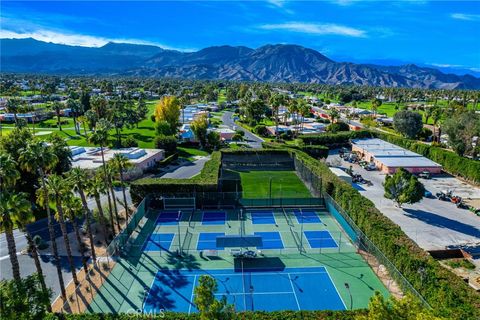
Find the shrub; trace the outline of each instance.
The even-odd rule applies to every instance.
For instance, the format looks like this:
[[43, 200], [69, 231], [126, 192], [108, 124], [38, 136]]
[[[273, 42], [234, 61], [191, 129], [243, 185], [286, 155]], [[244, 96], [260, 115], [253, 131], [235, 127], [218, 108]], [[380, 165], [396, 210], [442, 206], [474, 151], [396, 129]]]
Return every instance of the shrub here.
[[318, 159], [322, 158], [324, 159], [328, 157], [329, 152], [329, 148], [325, 146], [317, 145], [308, 145], [301, 148], [301, 150], [305, 152], [312, 157]]
[[122, 140], [122, 147], [129, 148], [134, 147], [138, 147], [138, 141], [132, 136], [127, 136], [126, 138]]
[[343, 122], [337, 122], [329, 125], [326, 130], [331, 133], [335, 133], [343, 131], [349, 131], [350, 129], [349, 125]]
[[177, 140], [174, 136], [170, 136], [160, 135], [155, 137], [154, 143], [156, 148], [160, 149], [164, 149], [167, 155], [169, 155], [175, 153], [177, 148]]
[[344, 145], [351, 139], [369, 138], [373, 136], [372, 132], [365, 130], [359, 131], [340, 132], [336, 134], [330, 133], [323, 134], [313, 135], [300, 136], [299, 139], [306, 145], [322, 145], [330, 147], [336, 147]]
[[232, 140], [235, 141], [241, 141], [243, 140], [243, 136], [241, 134], [237, 133], [236, 133], [232, 136]]
[[254, 132], [255, 133], [261, 136], [266, 137], [270, 134], [269, 133], [267, 127], [264, 125], [256, 125], [253, 130]]
[[427, 141], [432, 135], [433, 133], [430, 129], [423, 127], [419, 133], [418, 136], [419, 139], [423, 141]]
[[174, 134], [174, 132], [172, 132], [170, 125], [168, 122], [163, 120], [163, 121], [156, 121], [154, 127], [157, 135], [162, 135], [169, 136]]
[[235, 129], [235, 134], [237, 134], [241, 136], [242, 137], [246, 136], [245, 135], [245, 132], [241, 130], [237, 129], [236, 131]]

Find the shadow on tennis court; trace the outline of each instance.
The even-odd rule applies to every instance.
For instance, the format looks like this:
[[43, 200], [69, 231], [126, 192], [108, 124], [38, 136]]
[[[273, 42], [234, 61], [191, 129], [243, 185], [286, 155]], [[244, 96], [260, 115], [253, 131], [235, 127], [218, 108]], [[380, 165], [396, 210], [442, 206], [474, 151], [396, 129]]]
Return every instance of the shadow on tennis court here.
[[[234, 258], [234, 271], [237, 272], [247, 271], [251, 272], [260, 271], [282, 271], [287, 267], [280, 258], [276, 257], [267, 257], [263, 258], [249, 259]], [[242, 266], [242, 259], [243, 261], [243, 269]]]

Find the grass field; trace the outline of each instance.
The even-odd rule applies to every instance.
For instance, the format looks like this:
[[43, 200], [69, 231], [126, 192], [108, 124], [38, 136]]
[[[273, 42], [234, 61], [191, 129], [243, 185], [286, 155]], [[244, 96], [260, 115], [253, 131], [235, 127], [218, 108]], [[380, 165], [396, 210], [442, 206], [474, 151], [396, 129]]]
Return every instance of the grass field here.
[[[243, 193], [243, 198], [269, 198], [270, 196], [273, 198], [293, 198], [309, 198], [311, 195], [308, 189], [295, 173], [294, 171], [254, 171], [238, 170], [231, 173], [239, 175], [241, 181], [241, 185]], [[270, 193], [270, 184], [271, 186], [271, 196]]]

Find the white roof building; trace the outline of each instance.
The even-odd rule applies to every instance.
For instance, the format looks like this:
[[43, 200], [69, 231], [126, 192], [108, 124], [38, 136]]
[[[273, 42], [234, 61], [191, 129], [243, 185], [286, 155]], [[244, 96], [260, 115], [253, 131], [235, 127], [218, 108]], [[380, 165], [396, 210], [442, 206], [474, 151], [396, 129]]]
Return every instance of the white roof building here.
[[[164, 150], [160, 149], [146, 149], [134, 148], [114, 149], [104, 148], [104, 155], [105, 161], [112, 159], [115, 153], [119, 153], [123, 155], [138, 169], [145, 170], [154, 166], [159, 161], [163, 160], [165, 156]], [[95, 169], [102, 166], [102, 159], [100, 147], [85, 147], [71, 146], [70, 149], [72, 153], [72, 166], [87, 169]]]

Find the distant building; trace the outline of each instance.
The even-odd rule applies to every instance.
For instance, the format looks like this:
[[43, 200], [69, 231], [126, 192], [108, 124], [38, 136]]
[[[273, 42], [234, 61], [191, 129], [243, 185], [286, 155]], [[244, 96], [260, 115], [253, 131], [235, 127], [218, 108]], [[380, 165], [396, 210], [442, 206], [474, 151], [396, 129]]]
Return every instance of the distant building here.
[[179, 137], [181, 141], [186, 142], [196, 142], [195, 136], [193, 132], [189, 123], [187, 123], [182, 125], [179, 131]]
[[[139, 170], [142, 172], [154, 166], [158, 162], [164, 159], [166, 153], [161, 149], [146, 149], [134, 148], [114, 149], [104, 148], [104, 154], [105, 162], [113, 158], [114, 154], [119, 153], [126, 157], [134, 167], [132, 171]], [[85, 147], [71, 146], [70, 149], [72, 153], [72, 167], [79, 167], [85, 169], [95, 169], [102, 166], [102, 159], [100, 147]]]
[[228, 141], [232, 140], [233, 136], [235, 135], [235, 131], [227, 127], [221, 127], [212, 129], [211, 130], [219, 133], [220, 137], [220, 139], [224, 141]]
[[441, 173], [442, 169], [441, 165], [416, 153], [410, 151], [380, 139], [374, 138], [376, 139], [358, 139], [352, 141], [352, 151], [360, 154], [360, 157], [369, 162], [373, 162], [379, 170], [388, 174], [394, 174], [398, 168], [403, 168], [412, 173], [418, 173], [425, 171], [435, 174]]

